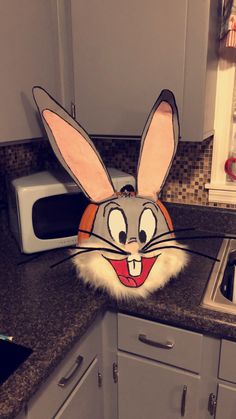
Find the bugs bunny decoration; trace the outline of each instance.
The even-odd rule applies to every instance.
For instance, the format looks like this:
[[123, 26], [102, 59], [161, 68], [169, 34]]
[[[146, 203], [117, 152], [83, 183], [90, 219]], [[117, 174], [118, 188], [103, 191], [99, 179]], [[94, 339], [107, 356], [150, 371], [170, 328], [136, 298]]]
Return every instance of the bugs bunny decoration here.
[[175, 154], [179, 133], [178, 112], [173, 94], [168, 90], [163, 90], [154, 105], [148, 118], [143, 132], [137, 174], [137, 193], [117, 193], [114, 189], [111, 179], [99, 155], [85, 130], [44, 90], [39, 87], [34, 87], [33, 93], [49, 139], [52, 147], [59, 161], [87, 196], [91, 202], [85, 210], [80, 223], [78, 235], [78, 255], [73, 259], [80, 276], [87, 283], [99, 288], [103, 288], [115, 298], [146, 297], [152, 292], [165, 285], [170, 278], [176, 276], [186, 264], [187, 260], [186, 253], [183, 246], [178, 246], [173, 236], [173, 227], [167, 211], [161, 202], [157, 199], [168, 173]]

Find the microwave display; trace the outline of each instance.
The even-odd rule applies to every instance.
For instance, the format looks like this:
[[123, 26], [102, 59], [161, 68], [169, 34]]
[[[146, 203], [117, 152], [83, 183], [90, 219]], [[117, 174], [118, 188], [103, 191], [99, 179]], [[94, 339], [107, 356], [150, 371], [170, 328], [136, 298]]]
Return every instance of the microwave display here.
[[58, 238], [63, 238], [77, 235], [80, 221], [84, 211], [90, 201], [82, 192], [69, 193], [45, 197], [38, 200], [34, 203], [32, 210], [32, 222], [35, 235], [40, 239], [44, 240]]

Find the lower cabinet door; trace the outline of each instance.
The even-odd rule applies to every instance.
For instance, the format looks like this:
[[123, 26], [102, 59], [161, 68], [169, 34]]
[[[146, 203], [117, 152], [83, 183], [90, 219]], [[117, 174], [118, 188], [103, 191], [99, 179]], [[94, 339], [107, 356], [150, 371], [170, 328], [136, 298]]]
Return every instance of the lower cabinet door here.
[[119, 370], [118, 387], [118, 415], [119, 419], [176, 419], [180, 418], [191, 419], [199, 419], [199, 401], [200, 377], [182, 370], [142, 358], [120, 352], [118, 356], [118, 366]]
[[236, 417], [236, 387], [232, 387], [227, 385], [221, 384], [219, 384], [218, 389], [217, 403], [216, 414], [215, 419], [235, 419]]
[[55, 419], [102, 419], [102, 399], [101, 390], [98, 386], [98, 363], [97, 359], [95, 359], [83, 376], [75, 388], [60, 409], [54, 418]]

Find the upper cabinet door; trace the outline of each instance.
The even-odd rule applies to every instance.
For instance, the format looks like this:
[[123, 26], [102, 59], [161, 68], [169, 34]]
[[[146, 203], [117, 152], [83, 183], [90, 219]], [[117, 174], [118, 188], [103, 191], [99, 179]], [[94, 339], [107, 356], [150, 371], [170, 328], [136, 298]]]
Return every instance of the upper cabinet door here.
[[176, 96], [180, 113], [181, 135], [183, 140], [200, 141], [213, 133], [214, 105], [217, 57], [216, 53], [217, 33], [217, 3], [209, 0], [181, 0], [176, 4], [171, 0], [150, 0], [146, 2], [134, 0], [71, 0], [71, 22], [75, 104], [79, 121], [90, 134], [97, 135], [140, 136], [151, 107], [162, 89], [167, 88], [173, 91]]
[[35, 85], [42, 85], [53, 95], [59, 100], [61, 99], [60, 92], [60, 78], [58, 48], [57, 17], [57, 2], [53, 0], [9, 0], [0, 2], [0, 49], [1, 53], [0, 92], [0, 142], [5, 142], [15, 140], [22, 140], [42, 136], [37, 119], [32, 96], [32, 87]]
[[182, 88], [184, 80], [184, 47], [186, 30], [187, 0], [181, 0], [179, 7], [174, 7], [173, 0], [150, 0], [146, 2], [134, 0], [90, 0], [71, 0], [72, 31], [73, 47], [75, 97], [78, 119], [90, 134], [121, 135], [141, 135], [147, 116], [160, 92], [164, 87], [173, 90], [182, 108]]

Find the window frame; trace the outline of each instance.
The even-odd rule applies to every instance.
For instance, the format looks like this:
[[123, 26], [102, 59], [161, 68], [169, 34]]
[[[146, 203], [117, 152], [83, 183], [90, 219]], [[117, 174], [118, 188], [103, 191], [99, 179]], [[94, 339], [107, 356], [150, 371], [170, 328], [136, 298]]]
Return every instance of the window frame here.
[[217, 74], [216, 102], [215, 107], [215, 115], [214, 128], [215, 132], [214, 136], [211, 175], [211, 179], [210, 183], [206, 184], [205, 188], [209, 190], [208, 201], [211, 203], [236, 204], [236, 181], [228, 181], [224, 168], [225, 162], [229, 156], [231, 144], [232, 132], [232, 109], [236, 69], [235, 57], [236, 51], [232, 48], [224, 48], [224, 50], [220, 55]]

